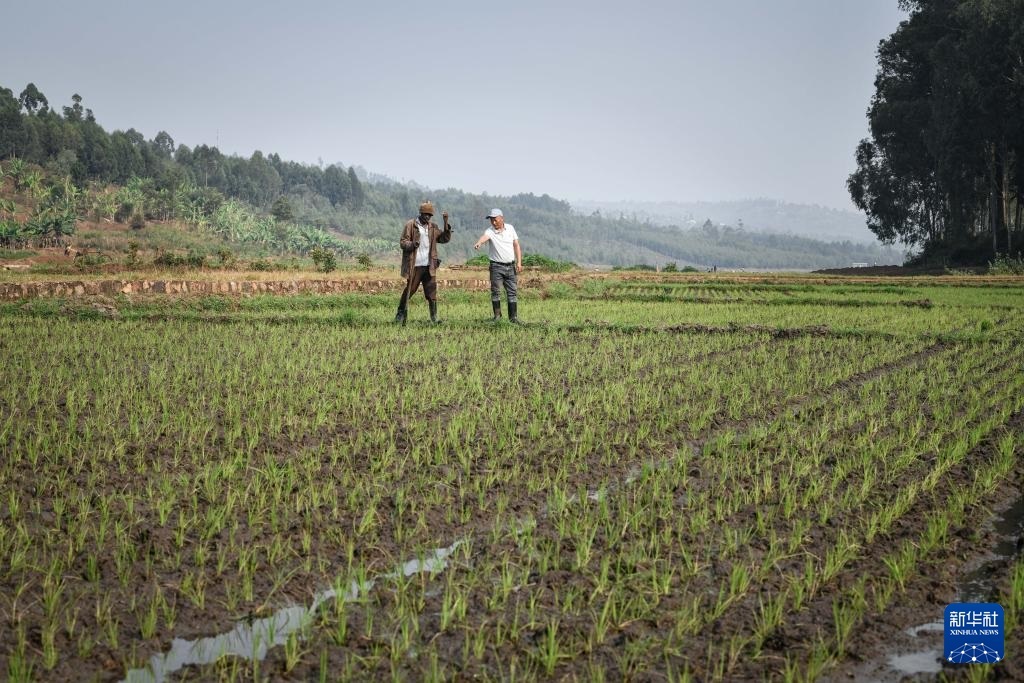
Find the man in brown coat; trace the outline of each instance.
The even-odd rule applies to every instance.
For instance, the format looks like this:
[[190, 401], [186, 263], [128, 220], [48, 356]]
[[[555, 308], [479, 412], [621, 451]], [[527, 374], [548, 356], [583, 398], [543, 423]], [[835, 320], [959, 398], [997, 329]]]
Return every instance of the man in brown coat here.
[[407, 301], [422, 283], [425, 297], [429, 305], [431, 322], [439, 323], [437, 316], [437, 303], [436, 270], [440, 262], [437, 253], [437, 244], [450, 242], [452, 232], [447, 212], [442, 213], [444, 227], [442, 231], [431, 219], [434, 213], [433, 204], [428, 200], [419, 205], [419, 217], [406, 222], [400, 239], [400, 244], [403, 254], [401, 274], [406, 280], [406, 285], [399, 303], [395, 321], [405, 324], [407, 317]]

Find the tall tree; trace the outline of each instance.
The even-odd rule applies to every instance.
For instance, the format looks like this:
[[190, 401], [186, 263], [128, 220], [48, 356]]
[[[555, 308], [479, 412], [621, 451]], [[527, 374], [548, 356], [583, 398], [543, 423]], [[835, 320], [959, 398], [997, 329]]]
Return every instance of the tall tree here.
[[294, 213], [293, 208], [288, 198], [284, 196], [280, 196], [275, 201], [271, 209], [271, 213], [277, 221], [284, 222], [289, 222], [294, 220]]
[[152, 142], [154, 148], [161, 157], [168, 159], [175, 153], [175, 146], [173, 138], [166, 131], [159, 131]]
[[911, 14], [893, 34], [879, 45], [875, 96], [867, 113], [872, 137], [859, 143], [856, 153], [857, 168], [847, 181], [852, 200], [868, 215], [868, 225], [883, 242], [901, 241], [922, 246], [924, 253], [944, 254], [956, 260], [980, 260], [1010, 249], [1014, 241], [1012, 229], [1014, 211], [1020, 204], [1021, 157], [1018, 142], [1024, 135], [1024, 77], [1019, 77], [1024, 3], [1020, 0], [901, 0], [900, 6]]
[[322, 182], [324, 195], [336, 206], [348, 203], [352, 193], [352, 188], [349, 176], [343, 168], [333, 164], [325, 168]]
[[0, 87], [0, 158], [19, 155], [24, 156], [27, 139], [27, 131], [20, 110], [21, 105], [14, 95], [12, 90]]
[[33, 83], [29, 83], [19, 96], [20, 104], [30, 116], [37, 114], [44, 115], [49, 112], [49, 107], [47, 99], [38, 89]]
[[69, 107], [65, 106], [63, 109], [64, 118], [69, 121], [76, 122], [82, 122], [84, 119], [84, 109], [82, 106], [82, 97], [77, 93], [72, 96], [73, 105]]
[[349, 203], [353, 209], [358, 210], [362, 208], [365, 200], [365, 192], [360, 181], [357, 176], [354, 167], [350, 166], [348, 172], [349, 181], [351, 192]]

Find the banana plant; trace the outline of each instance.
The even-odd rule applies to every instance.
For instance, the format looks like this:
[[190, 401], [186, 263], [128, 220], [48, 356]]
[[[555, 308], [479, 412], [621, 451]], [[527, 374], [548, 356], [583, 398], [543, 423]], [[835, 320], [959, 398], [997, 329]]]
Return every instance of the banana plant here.
[[24, 238], [24, 234], [22, 226], [13, 220], [4, 220], [0, 222], [0, 247], [5, 248], [14, 248], [23, 242]]
[[25, 161], [19, 158], [14, 158], [9, 161], [5, 170], [4, 174], [14, 179], [16, 186], [19, 179], [27, 169], [27, 165]]
[[16, 206], [13, 200], [0, 198], [0, 220], [9, 220], [14, 218]]

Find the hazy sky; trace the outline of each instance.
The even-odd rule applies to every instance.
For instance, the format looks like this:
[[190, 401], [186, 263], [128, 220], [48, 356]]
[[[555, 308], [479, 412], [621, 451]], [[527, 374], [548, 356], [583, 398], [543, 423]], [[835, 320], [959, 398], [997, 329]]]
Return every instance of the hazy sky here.
[[218, 144], [223, 153], [249, 156], [256, 149], [305, 163], [343, 163], [430, 186], [504, 195], [527, 191], [567, 199], [708, 201], [762, 197], [851, 209], [845, 186], [857, 142], [867, 135], [865, 112], [872, 94], [877, 42], [894, 31], [903, 16], [894, 0], [635, 0], [605, 8], [594, 2], [516, 1], [348, 2], [301, 0], [284, 3], [179, 0], [175, 2], [5, 2], [0, 57], [0, 85], [18, 93], [33, 81], [58, 110], [77, 92], [107, 131], [134, 127], [149, 139], [164, 129], [181, 145]]

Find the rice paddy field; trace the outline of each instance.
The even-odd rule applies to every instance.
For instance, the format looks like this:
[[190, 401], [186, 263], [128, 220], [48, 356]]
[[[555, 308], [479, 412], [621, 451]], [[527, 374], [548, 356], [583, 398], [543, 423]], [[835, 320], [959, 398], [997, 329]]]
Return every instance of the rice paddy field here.
[[[666, 276], [578, 279], [524, 288], [519, 306], [525, 325], [492, 324], [486, 291], [441, 290], [442, 325], [430, 325], [422, 297], [413, 300], [407, 327], [392, 324], [398, 295], [137, 297], [21, 300], [0, 305], [0, 674], [11, 680], [387, 680], [752, 681], [1023, 678], [1024, 567], [1017, 544], [1000, 553], [993, 517], [1018, 508], [1024, 475], [1024, 280], [713, 280]], [[1007, 615], [1007, 658], [997, 665], [900, 669], [910, 629], [940, 620], [945, 605], [969, 597], [1002, 603]], [[968, 597], [964, 586], [981, 567], [985, 572]]]

